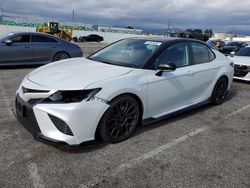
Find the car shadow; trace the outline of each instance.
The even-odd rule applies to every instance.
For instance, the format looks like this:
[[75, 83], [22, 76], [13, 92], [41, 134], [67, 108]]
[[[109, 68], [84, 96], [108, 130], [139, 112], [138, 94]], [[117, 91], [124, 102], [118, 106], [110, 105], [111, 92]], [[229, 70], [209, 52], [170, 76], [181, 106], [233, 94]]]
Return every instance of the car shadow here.
[[22, 69], [33, 68], [37, 68], [43, 65], [44, 64], [40, 64], [38, 65], [22, 65], [8, 66], [0, 66], [0, 70], [15, 69]]
[[250, 84], [250, 81], [240, 80], [236, 79], [232, 80], [237, 83]]
[[[215, 106], [209, 103], [189, 110], [185, 110], [181, 112], [174, 113], [174, 114], [160, 120], [157, 120], [151, 123], [144, 125], [142, 125], [138, 126], [134, 133], [130, 138], [132, 138], [149, 131], [163, 126], [167, 126], [169, 124], [182, 120], [186, 118], [206, 111], [214, 107]], [[62, 151], [73, 154], [86, 153], [94, 151], [101, 149], [112, 143], [104, 141], [98, 137], [94, 141], [86, 142], [75, 147], [70, 146], [62, 147], [55, 147]], [[226, 103], [236, 96], [238, 91], [233, 89], [233, 90], [229, 92], [227, 97], [224, 103]]]

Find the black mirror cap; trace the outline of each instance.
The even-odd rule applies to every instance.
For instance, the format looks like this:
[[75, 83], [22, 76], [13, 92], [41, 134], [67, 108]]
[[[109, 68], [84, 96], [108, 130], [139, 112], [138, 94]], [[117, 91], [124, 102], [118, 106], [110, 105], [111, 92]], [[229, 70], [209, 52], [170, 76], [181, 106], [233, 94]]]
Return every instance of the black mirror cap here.
[[168, 63], [170, 64], [160, 64], [157, 68], [158, 70], [163, 71], [172, 71], [176, 70], [176, 65], [172, 63]]
[[12, 40], [6, 40], [5, 43], [7, 45], [11, 45], [13, 43]]

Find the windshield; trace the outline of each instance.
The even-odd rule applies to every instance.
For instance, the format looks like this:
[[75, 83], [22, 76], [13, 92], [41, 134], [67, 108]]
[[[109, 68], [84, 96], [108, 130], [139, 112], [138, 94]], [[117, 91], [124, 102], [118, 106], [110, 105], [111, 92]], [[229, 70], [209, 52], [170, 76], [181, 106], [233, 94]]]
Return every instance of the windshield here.
[[153, 54], [159, 47], [161, 44], [161, 42], [148, 40], [140, 39], [125, 39], [120, 41], [109, 46], [89, 57], [88, 58], [92, 60], [101, 62], [111, 64], [128, 67], [133, 67], [138, 68], [142, 66]]
[[246, 47], [248, 48], [242, 48], [234, 54], [237, 56], [250, 56], [250, 47]]

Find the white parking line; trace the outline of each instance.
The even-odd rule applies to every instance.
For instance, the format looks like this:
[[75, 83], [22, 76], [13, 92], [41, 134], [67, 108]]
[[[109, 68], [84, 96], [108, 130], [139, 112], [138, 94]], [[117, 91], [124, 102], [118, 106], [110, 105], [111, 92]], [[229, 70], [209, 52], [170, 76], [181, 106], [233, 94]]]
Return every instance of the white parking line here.
[[4, 122], [16, 120], [17, 119], [13, 116], [12, 116], [8, 118], [4, 118], [0, 119], [0, 123], [4, 123]]
[[6, 110], [8, 113], [8, 115], [12, 115], [13, 114], [11, 110], [11, 107], [10, 102], [7, 98], [7, 96], [8, 96], [4, 87], [3, 86], [2, 80], [0, 78], [0, 95], [3, 97], [2, 100], [5, 104], [7, 109]]
[[29, 164], [28, 165], [28, 171], [29, 169], [31, 180], [32, 178], [34, 188], [45, 188], [45, 187], [42, 182], [41, 178], [38, 173], [38, 168], [36, 164], [35, 163], [31, 163]]
[[249, 108], [250, 108], [250, 104], [249, 104], [245, 106], [244, 106], [241, 108], [227, 115], [226, 118], [229, 118]]
[[[207, 127], [203, 127], [203, 128], [198, 129], [187, 134], [171, 142], [157, 148], [135, 159], [133, 159], [121, 165], [116, 169], [112, 172], [107, 174], [104, 174], [103, 177], [110, 176], [115, 176], [125, 170], [131, 168], [148, 159], [151, 158], [156, 155], [163, 152], [164, 151], [169, 149], [174, 146], [183, 142], [187, 139], [203, 132], [207, 129]], [[82, 188], [92, 187], [101, 182], [100, 179], [95, 178], [95, 179], [92, 180], [81, 185], [79, 186]]]
[[190, 133], [183, 136], [171, 142], [157, 148], [152, 151], [141, 156], [126, 163], [121, 165], [115, 172], [116, 174], [121, 172], [128, 168], [130, 168], [150, 158], [151, 158], [156, 155], [163, 152], [164, 151], [171, 148], [172, 147], [183, 142], [190, 137], [192, 137], [200, 133], [204, 132], [207, 128], [205, 127], [201, 128], [196, 130], [197, 131], [190, 132]]

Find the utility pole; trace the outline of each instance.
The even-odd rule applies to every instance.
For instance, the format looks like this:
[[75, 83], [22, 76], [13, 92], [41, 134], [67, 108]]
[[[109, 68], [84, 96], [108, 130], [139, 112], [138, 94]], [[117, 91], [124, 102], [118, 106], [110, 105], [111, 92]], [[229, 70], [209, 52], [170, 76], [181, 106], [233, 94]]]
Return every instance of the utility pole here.
[[97, 31], [98, 31], [99, 19], [99, 15], [97, 15], [97, 23], [96, 28], [97, 26]]
[[73, 9], [72, 20], [74, 24], [75, 22], [75, 13]]
[[0, 2], [0, 9], [1, 7], [0, 11], [1, 10], [0, 23], [2, 23], [3, 19], [3, 13], [4, 15], [3, 8], [3, 4], [4, 3]]
[[169, 18], [168, 22], [167, 35], [169, 35], [170, 26], [171, 20], [171, 18]]

